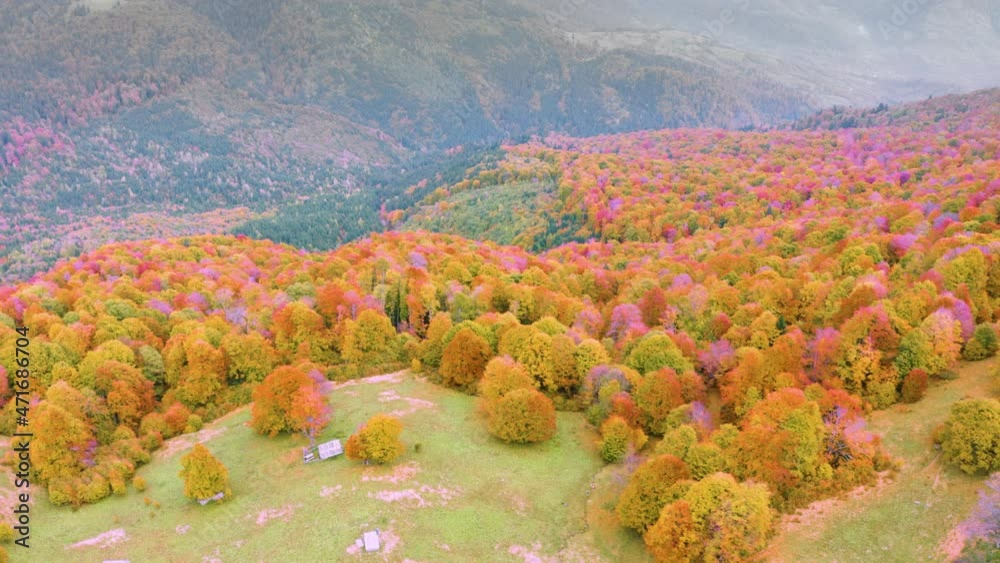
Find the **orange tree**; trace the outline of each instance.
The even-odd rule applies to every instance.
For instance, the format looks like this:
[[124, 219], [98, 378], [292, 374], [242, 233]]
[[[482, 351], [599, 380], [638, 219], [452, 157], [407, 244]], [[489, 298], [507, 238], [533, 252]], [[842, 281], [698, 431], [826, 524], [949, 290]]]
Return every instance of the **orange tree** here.
[[254, 403], [252, 409], [251, 426], [258, 434], [267, 434], [273, 437], [284, 431], [296, 432], [301, 431], [312, 437], [329, 422], [329, 408], [312, 379], [298, 367], [284, 366], [278, 368], [266, 377], [262, 383], [256, 387], [253, 393]]
[[444, 349], [440, 369], [443, 381], [447, 385], [454, 387], [467, 389], [476, 384], [483, 375], [486, 366], [492, 355], [492, 350], [489, 342], [468, 328], [462, 328]]

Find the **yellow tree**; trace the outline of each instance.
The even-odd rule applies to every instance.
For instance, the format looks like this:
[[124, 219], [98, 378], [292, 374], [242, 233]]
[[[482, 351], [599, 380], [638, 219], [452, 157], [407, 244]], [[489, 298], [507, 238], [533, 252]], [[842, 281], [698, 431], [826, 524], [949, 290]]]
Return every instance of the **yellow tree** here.
[[405, 446], [399, 437], [403, 429], [403, 424], [398, 418], [383, 414], [379, 414], [372, 417], [358, 432], [350, 437], [345, 446], [345, 453], [350, 459], [361, 460], [378, 464], [388, 463], [399, 457], [405, 450]]
[[190, 452], [181, 458], [182, 469], [179, 474], [184, 480], [184, 493], [186, 497], [197, 500], [208, 499], [220, 493], [224, 494], [223, 499], [231, 498], [232, 494], [230, 486], [228, 470], [223, 463], [219, 460], [202, 444], [198, 442]]

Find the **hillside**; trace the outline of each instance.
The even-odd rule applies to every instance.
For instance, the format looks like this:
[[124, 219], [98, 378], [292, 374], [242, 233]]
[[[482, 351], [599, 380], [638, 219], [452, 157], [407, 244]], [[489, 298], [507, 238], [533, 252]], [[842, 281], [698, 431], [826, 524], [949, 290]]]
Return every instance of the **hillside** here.
[[[284, 560], [362, 560], [353, 544], [363, 531], [379, 528], [384, 535], [383, 560], [453, 558], [468, 560], [517, 560], [522, 553], [597, 561], [598, 546], [566, 543], [584, 529], [584, 498], [574, 493], [587, 487], [601, 463], [587, 452], [593, 439], [580, 415], [562, 414], [560, 435], [551, 442], [529, 450], [498, 443], [467, 421], [474, 415], [471, 398], [444, 390], [403, 373], [349, 382], [330, 391], [327, 398], [337, 416], [319, 439], [344, 438], [370, 415], [383, 409], [400, 412], [406, 424], [408, 451], [395, 467], [366, 467], [342, 458], [305, 466], [300, 457], [305, 438], [266, 439], [247, 429], [248, 411], [242, 408], [197, 433], [170, 440], [141, 473], [150, 488], [73, 512], [38, 504], [37, 516], [51, 532], [33, 555], [59, 561], [68, 553], [85, 560], [120, 558], [147, 561], [198, 560], [202, 558]], [[235, 502], [202, 508], [184, 501], [176, 474], [180, 467], [179, 458], [196, 439], [206, 444], [219, 455], [239, 483]], [[454, 471], [455, 464], [477, 463], [475, 470]], [[294, 535], [294, 547], [286, 541]]]
[[[773, 539], [795, 559], [823, 553], [848, 558], [872, 548], [872, 529], [832, 517], [819, 546], [789, 532], [787, 516], [818, 502], [850, 502], [851, 491], [886, 490], [860, 522], [881, 524], [909, 514], [922, 489], [910, 477], [932, 457], [928, 431], [940, 439], [945, 483], [962, 493], [933, 504], [901, 552], [927, 556], [970, 502], [973, 489], [998, 466], [1000, 406], [979, 363], [951, 384], [962, 361], [988, 360], [1000, 352], [1000, 144], [995, 90], [851, 113], [872, 126], [852, 128], [839, 109], [789, 127], [759, 130], [667, 129], [584, 137], [553, 134], [495, 147], [465, 146], [368, 173], [372, 190], [296, 196], [293, 206], [214, 210], [203, 199], [143, 216], [120, 233], [128, 208], [105, 221], [77, 222], [79, 243], [57, 264], [23, 282], [0, 286], [0, 435], [30, 430], [33, 509], [59, 523], [55, 553], [77, 543], [81, 554], [167, 558], [279, 558], [291, 526], [315, 542], [301, 549], [313, 558], [344, 553], [364, 526], [385, 529], [388, 556], [477, 558], [634, 559], [747, 560], [765, 553]], [[298, 449], [309, 435], [346, 438], [348, 459], [303, 467]], [[178, 476], [178, 460], [192, 446], [199, 466]], [[174, 236], [201, 228], [227, 228], [241, 234]], [[98, 246], [93, 237], [154, 237]], [[300, 247], [250, 237], [270, 234], [293, 238]], [[202, 509], [195, 501], [219, 492], [223, 503]], [[29, 407], [19, 406], [14, 392], [28, 385]], [[169, 229], [158, 226], [171, 213], [187, 218]], [[0, 458], [6, 468], [18, 461], [8, 446]], [[396, 448], [395, 424], [402, 424], [405, 447]], [[956, 404], [965, 392], [983, 400]], [[926, 425], [951, 420], [941, 431]]]
[[[578, 134], [683, 126], [739, 127], [789, 121], [809, 110], [813, 101], [752, 68], [735, 72], [714, 63], [628, 50], [596, 51], [580, 48], [553, 31], [539, 15], [504, 2], [483, 5], [465, 0], [403, 3], [386, 0], [359, 7], [343, 0], [271, 2], [250, 1], [130, 0], [118, 3], [6, 0], [0, 4], [0, 151], [0, 189], [19, 195], [0, 202], [0, 279], [23, 279], [75, 250], [72, 233], [94, 218], [127, 221], [134, 214], [168, 210], [159, 227], [178, 237], [188, 230], [168, 231], [173, 220], [189, 223], [193, 215], [242, 205], [257, 213], [317, 196], [363, 198], [366, 209], [378, 209], [379, 201], [369, 188], [388, 173], [410, 170], [458, 145], [478, 146], [550, 131]], [[22, 258], [28, 248], [47, 252], [34, 262]]]
[[923, 402], [910, 406], [900, 405], [872, 416], [872, 428], [884, 436], [888, 449], [904, 461], [900, 475], [871, 489], [860, 490], [842, 500], [818, 503], [799, 514], [788, 516], [768, 556], [772, 561], [795, 561], [811, 557], [843, 561], [867, 561], [881, 550], [890, 552], [899, 561], [954, 559], [960, 554], [965, 537], [961, 523], [967, 519], [977, 500], [977, 491], [984, 488], [981, 478], [967, 476], [942, 462], [940, 452], [930, 447], [934, 429], [945, 421], [951, 405], [964, 398], [986, 398], [995, 393], [997, 363], [993, 361], [962, 366], [956, 379], [931, 388]]
[[[808, 254], [843, 237], [870, 238], [871, 233], [917, 233], [892, 222], [906, 215], [896, 199], [926, 198], [925, 214], [932, 207], [943, 213], [941, 221], [954, 221], [969, 230], [987, 234], [994, 228], [989, 205], [985, 215], [957, 215], [968, 203], [986, 201], [996, 191], [998, 175], [995, 132], [1000, 123], [997, 89], [963, 96], [951, 96], [899, 107], [825, 112], [796, 124], [797, 131], [748, 132], [686, 129], [579, 138], [552, 135], [542, 141], [506, 147], [507, 159], [486, 170], [474, 170], [465, 180], [449, 185], [431, 185], [419, 206], [388, 217], [401, 230], [427, 229], [516, 244], [530, 250], [545, 250], [570, 241], [665, 242], [697, 246], [716, 237], [750, 239], [758, 230], [783, 225], [786, 257]], [[538, 211], [523, 216], [516, 236], [499, 236], [488, 229], [499, 201], [527, 197], [524, 207]], [[873, 211], [865, 221], [848, 219], [853, 210], [864, 206]], [[552, 188], [524, 192], [525, 183]], [[833, 240], [818, 233], [841, 231]], [[811, 233], [804, 241], [794, 233]], [[477, 222], [482, 238], [469, 223]]]

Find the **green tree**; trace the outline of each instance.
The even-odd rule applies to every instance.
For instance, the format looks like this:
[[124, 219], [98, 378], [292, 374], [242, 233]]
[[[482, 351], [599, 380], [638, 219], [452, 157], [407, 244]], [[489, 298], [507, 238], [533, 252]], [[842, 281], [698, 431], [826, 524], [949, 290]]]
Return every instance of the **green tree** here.
[[664, 368], [647, 374], [635, 391], [634, 395], [636, 404], [640, 410], [643, 426], [649, 433], [662, 436], [667, 429], [665, 425], [670, 412], [675, 408], [685, 403], [680, 380], [675, 372], [669, 368]]
[[643, 374], [647, 374], [665, 368], [670, 368], [676, 372], [681, 373], [693, 370], [693, 366], [669, 336], [659, 332], [653, 332], [642, 339], [629, 354], [626, 360], [625, 364]]
[[946, 458], [966, 473], [987, 473], [1000, 470], [1000, 401], [993, 399], [961, 400], [953, 405], [943, 434], [942, 449]]
[[237, 332], [230, 332], [223, 337], [220, 347], [226, 358], [227, 372], [228, 379], [236, 383], [243, 382], [255, 383], [261, 381], [273, 370], [275, 361], [275, 353], [269, 341], [255, 331], [247, 334], [241, 334]]
[[623, 461], [631, 448], [637, 449], [637, 441], [644, 443], [645, 436], [640, 429], [633, 429], [624, 418], [613, 414], [605, 420], [601, 427], [601, 433], [600, 454], [603, 460], [609, 463], [618, 463]]
[[963, 359], [970, 361], [977, 361], [986, 359], [996, 355], [998, 348], [998, 342], [996, 333], [992, 327], [988, 325], [978, 325], [976, 328], [972, 338], [965, 345], [962, 352]]
[[393, 362], [397, 357], [396, 332], [389, 319], [383, 313], [368, 309], [359, 314], [357, 321], [348, 320], [344, 329], [343, 355], [344, 359], [351, 362], [373, 364]]
[[61, 407], [49, 401], [43, 401], [33, 409], [30, 426], [34, 437], [31, 443], [30, 454], [33, 469], [40, 484], [46, 484], [59, 477], [76, 477], [84, 468], [83, 458], [87, 450], [96, 445], [93, 434], [86, 423]]

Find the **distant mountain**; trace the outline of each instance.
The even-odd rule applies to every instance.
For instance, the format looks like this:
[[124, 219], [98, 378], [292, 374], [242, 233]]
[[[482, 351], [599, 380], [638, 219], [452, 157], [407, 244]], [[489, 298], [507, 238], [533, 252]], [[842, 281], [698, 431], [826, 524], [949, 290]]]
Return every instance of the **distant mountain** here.
[[636, 44], [637, 35], [658, 52], [682, 56], [688, 52], [699, 59], [712, 52], [735, 51], [782, 62], [784, 67], [771, 65], [773, 76], [784, 82], [800, 82], [803, 74], [817, 86], [809, 92], [825, 103], [862, 105], [908, 101], [942, 94], [996, 86], [1000, 80], [1000, 0], [702, 0], [588, 0], [580, 3], [557, 0], [521, 1], [539, 10], [553, 24], [587, 41], [611, 47]]
[[989, 129], [1000, 124], [1000, 87], [961, 95], [950, 95], [930, 98], [925, 101], [897, 106], [882, 104], [873, 108], [853, 108], [833, 107], [803, 118], [790, 125], [794, 129], [806, 129], [823, 130], [876, 127], [905, 127], [913, 129], [932, 129], [945, 131]]
[[[140, 213], [190, 225], [198, 214], [243, 205], [254, 214], [323, 194], [341, 198], [367, 191], [371, 174], [402, 173], [459, 145], [484, 145], [556, 131], [576, 135], [682, 126], [741, 127], [788, 122], [816, 107], [793, 86], [779, 83], [760, 70], [630, 49], [597, 49], [581, 46], [549, 24], [543, 14], [506, 2], [377, 0], [372, 2], [228, 0], [122, 0], [116, 1], [0, 0], [0, 191], [18, 195], [0, 200], [0, 280], [20, 250], [44, 240], [44, 260], [75, 251], [65, 238], [99, 215], [116, 221]], [[16, 269], [23, 273], [34, 268], [24, 263]]]

